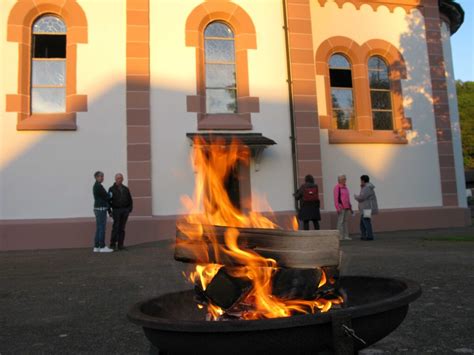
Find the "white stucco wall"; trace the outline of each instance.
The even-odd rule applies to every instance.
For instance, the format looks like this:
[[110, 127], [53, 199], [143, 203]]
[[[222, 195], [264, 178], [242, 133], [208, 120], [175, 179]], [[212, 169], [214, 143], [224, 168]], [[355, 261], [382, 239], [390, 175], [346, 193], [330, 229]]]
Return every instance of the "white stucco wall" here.
[[[197, 132], [197, 114], [186, 112], [186, 95], [196, 95], [196, 62], [195, 47], [185, 47], [185, 24], [188, 16], [197, 5], [201, 4], [201, 0], [189, 0], [178, 2], [171, 0], [159, 0], [151, 2], [150, 18], [154, 19], [150, 24], [151, 42], [151, 61], [152, 143], [153, 215], [172, 215], [182, 212], [180, 196], [184, 194], [192, 195], [194, 174], [189, 163], [190, 143], [186, 136], [187, 132]], [[243, 0], [234, 2], [240, 6], [248, 13], [255, 25], [257, 34], [257, 49], [248, 51], [249, 82], [250, 95], [260, 97], [260, 113], [252, 113], [253, 132], [257, 132], [275, 140], [278, 144], [266, 150], [262, 159], [259, 171], [255, 171], [253, 164], [251, 171], [251, 192], [266, 196], [269, 203], [275, 211], [288, 210], [293, 208], [292, 191], [292, 175], [288, 97], [287, 89], [282, 7], [280, 3], [276, 6], [273, 0]], [[260, 209], [258, 205], [254, 204], [254, 209]]]
[[[0, 162], [2, 162], [2, 167], [5, 153], [3, 146], [3, 142], [5, 141], [6, 137], [5, 131], [2, 124], [6, 119], [5, 111], [6, 107], [6, 103], [5, 96], [7, 85], [10, 81], [7, 82], [7, 67], [5, 64], [6, 50], [6, 44], [5, 39], [7, 34], [6, 33], [7, 14], [6, 9], [10, 8], [10, 4], [2, 3], [0, 10], [0, 53], [3, 53], [2, 58], [0, 61]], [[4, 212], [3, 213], [4, 207], [2, 202], [4, 198], [3, 194], [4, 186], [5, 186], [4, 182], [3, 173], [0, 169], [0, 220], [3, 216]]]
[[[341, 145], [329, 144], [327, 130], [321, 130], [321, 143], [325, 191], [330, 192], [337, 181], [337, 174], [346, 173], [349, 187], [352, 192], [359, 192], [359, 176], [367, 173], [375, 185], [380, 207], [385, 209], [432, 206], [442, 206], [439, 166], [431, 92], [431, 86], [425, 37], [423, 16], [416, 9], [407, 15], [402, 8], [398, 8], [392, 13], [385, 7], [380, 7], [375, 12], [369, 5], [362, 5], [359, 11], [350, 3], [345, 4], [341, 10], [335, 3], [326, 3], [326, 7], [321, 7], [317, 1], [311, 1], [314, 48], [315, 52], [322, 41], [334, 36], [343, 36], [351, 38], [360, 45], [371, 39], [382, 39], [389, 42], [401, 51], [407, 64], [407, 79], [402, 81], [405, 115], [413, 120], [413, 131], [409, 132], [409, 145], [373, 144], [345, 144]], [[324, 87], [324, 81], [317, 77], [317, 91], [319, 108], [326, 102], [322, 91], [330, 89]], [[325, 205], [328, 210], [335, 210], [332, 193], [325, 193]]]
[[[18, 43], [6, 42], [6, 32], [8, 15], [16, 0], [2, 0], [0, 7], [0, 180], [0, 219], [30, 219], [84, 217], [93, 216], [93, 201], [91, 191], [94, 171], [101, 170], [105, 172], [105, 183], [108, 187], [112, 182], [114, 173], [120, 171], [126, 172], [126, 128], [125, 105], [125, 0], [78, 0], [86, 15], [88, 23], [89, 39], [88, 44], [77, 44], [77, 94], [88, 94], [88, 111], [77, 114], [78, 131], [66, 132], [43, 131], [29, 132], [16, 130], [17, 117], [16, 113], [5, 113], [5, 95], [17, 93]], [[115, 10], [112, 16], [103, 16], [109, 12], [112, 4]]]
[[445, 62], [448, 94], [449, 98], [449, 110], [451, 121], [451, 125], [453, 140], [453, 149], [455, 161], [456, 177], [458, 200], [459, 207], [467, 207], [466, 185], [463, 158], [460, 123], [455, 79], [450, 36], [450, 31], [446, 23], [444, 21], [441, 28], [442, 30], [442, 36], [443, 50]]

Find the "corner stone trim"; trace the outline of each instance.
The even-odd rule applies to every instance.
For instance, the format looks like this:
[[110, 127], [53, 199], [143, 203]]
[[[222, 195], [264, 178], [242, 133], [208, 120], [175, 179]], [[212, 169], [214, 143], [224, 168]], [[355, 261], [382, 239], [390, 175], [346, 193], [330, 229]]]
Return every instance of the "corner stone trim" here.
[[149, 22], [149, 0], [127, 0], [126, 68], [126, 97], [127, 119], [127, 161], [128, 183], [134, 199], [134, 207], [133, 216], [142, 216], [151, 217], [152, 213], [151, 161], [150, 103], [150, 77]]

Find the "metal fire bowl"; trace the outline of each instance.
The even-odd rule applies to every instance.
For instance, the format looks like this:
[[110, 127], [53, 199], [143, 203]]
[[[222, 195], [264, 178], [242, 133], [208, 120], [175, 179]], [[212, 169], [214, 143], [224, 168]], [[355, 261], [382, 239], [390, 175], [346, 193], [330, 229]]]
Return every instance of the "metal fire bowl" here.
[[350, 338], [340, 331], [344, 325], [354, 330], [356, 335], [364, 340], [366, 345], [355, 339], [351, 345], [357, 351], [372, 344], [385, 337], [399, 326], [406, 316], [410, 303], [421, 295], [421, 287], [413, 281], [402, 279], [381, 278], [357, 276], [340, 277], [340, 284], [347, 294], [347, 300], [345, 308], [318, 314], [300, 315], [284, 318], [245, 321], [241, 320], [212, 322], [205, 320], [205, 310], [199, 310], [194, 302], [194, 290], [166, 294], [134, 305], [128, 313], [129, 320], [143, 327], [146, 336], [155, 348], [166, 354], [282, 354], [312, 354], [323, 351], [333, 351], [338, 348], [338, 343], [345, 342]]

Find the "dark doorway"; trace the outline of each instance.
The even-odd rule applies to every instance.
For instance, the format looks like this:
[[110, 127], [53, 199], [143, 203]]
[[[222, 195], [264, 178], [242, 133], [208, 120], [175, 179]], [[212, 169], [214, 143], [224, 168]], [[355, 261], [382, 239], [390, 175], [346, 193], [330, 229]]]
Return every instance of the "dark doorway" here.
[[228, 194], [230, 200], [234, 207], [240, 210], [241, 208], [240, 190], [239, 177], [239, 163], [231, 169], [230, 173], [225, 182], [225, 188]]

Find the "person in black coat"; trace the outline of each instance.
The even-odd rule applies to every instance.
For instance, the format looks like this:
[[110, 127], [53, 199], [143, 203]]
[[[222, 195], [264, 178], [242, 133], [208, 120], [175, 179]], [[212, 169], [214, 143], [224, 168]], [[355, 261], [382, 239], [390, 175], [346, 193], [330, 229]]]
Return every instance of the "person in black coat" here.
[[93, 208], [96, 221], [96, 230], [94, 240], [94, 245], [93, 252], [112, 252], [113, 250], [105, 246], [105, 237], [107, 217], [107, 212], [110, 210], [107, 191], [105, 189], [102, 184], [104, 180], [104, 172], [98, 171], [94, 173], [95, 182], [93, 186], [94, 208]]
[[113, 225], [112, 230], [110, 246], [113, 249], [124, 250], [125, 228], [129, 215], [133, 209], [133, 200], [129, 189], [123, 183], [123, 175], [119, 173], [115, 175], [115, 181], [114, 185], [110, 187], [108, 193], [109, 193], [110, 203], [112, 210]]
[[303, 221], [303, 226], [304, 230], [309, 230], [309, 221], [313, 221], [314, 226], [315, 230], [320, 230], [319, 222], [321, 218], [320, 215], [320, 203], [318, 193], [318, 187], [315, 183], [312, 175], [305, 175], [305, 182], [298, 190], [294, 195], [295, 199], [299, 201], [298, 219]]

